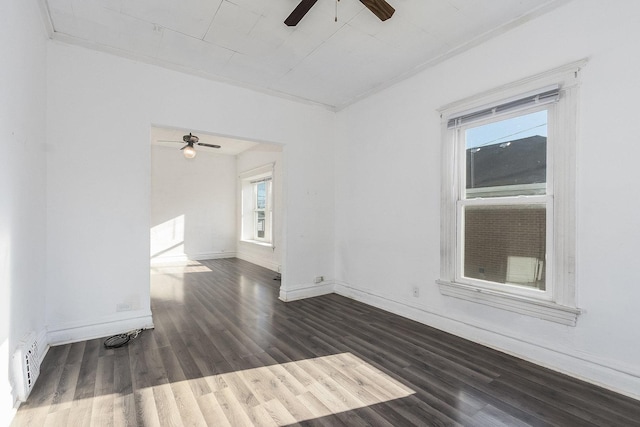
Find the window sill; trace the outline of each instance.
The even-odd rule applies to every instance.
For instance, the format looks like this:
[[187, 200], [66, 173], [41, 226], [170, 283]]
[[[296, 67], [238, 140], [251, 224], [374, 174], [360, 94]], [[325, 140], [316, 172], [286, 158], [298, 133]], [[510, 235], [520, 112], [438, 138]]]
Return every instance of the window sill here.
[[505, 293], [497, 291], [484, 289], [473, 286], [452, 282], [437, 280], [441, 294], [503, 309], [522, 314], [570, 326], [575, 326], [577, 321], [577, 316], [581, 313], [581, 309], [561, 305], [550, 301], [537, 300], [527, 297]]
[[255, 245], [260, 246], [272, 248], [272, 243], [254, 240], [240, 240], [241, 243], [246, 243]]

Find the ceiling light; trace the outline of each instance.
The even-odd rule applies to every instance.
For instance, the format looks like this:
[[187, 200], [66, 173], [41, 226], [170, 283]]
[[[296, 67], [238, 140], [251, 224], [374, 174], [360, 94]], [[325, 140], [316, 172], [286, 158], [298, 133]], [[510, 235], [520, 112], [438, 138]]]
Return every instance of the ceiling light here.
[[188, 146], [184, 147], [183, 151], [184, 157], [190, 159], [195, 157], [196, 155], [196, 151], [193, 146], [194, 145], [189, 144]]

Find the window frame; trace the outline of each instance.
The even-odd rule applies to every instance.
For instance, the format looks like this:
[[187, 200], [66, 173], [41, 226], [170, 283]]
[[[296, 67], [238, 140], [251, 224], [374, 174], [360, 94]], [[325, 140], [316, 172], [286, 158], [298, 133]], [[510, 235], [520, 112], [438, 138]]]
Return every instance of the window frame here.
[[[583, 60], [488, 91], [443, 107], [439, 110], [442, 120], [441, 237], [441, 260], [440, 277], [437, 281], [440, 291], [444, 295], [508, 310], [575, 327], [580, 310], [576, 303], [575, 253], [575, 156], [577, 133], [577, 101], [579, 82], [579, 72], [587, 61]], [[547, 228], [546, 291], [542, 292], [515, 286], [494, 286], [491, 282], [461, 278], [463, 257], [461, 221], [461, 210], [464, 205], [486, 203], [489, 199], [478, 201], [467, 199], [462, 205], [465, 183], [461, 182], [461, 169], [466, 163], [464, 150], [460, 146], [460, 133], [464, 129], [493, 121], [503, 120], [510, 116], [519, 116], [525, 112], [535, 112], [536, 108], [548, 110], [547, 179], [547, 191], [544, 196], [547, 204]], [[556, 102], [544, 106], [519, 109], [450, 129], [448, 125], [451, 118], [511, 102], [551, 85], [558, 85], [560, 96]], [[533, 197], [540, 201], [540, 196], [519, 196], [517, 203], [525, 204], [528, 197]], [[503, 197], [494, 197], [489, 203], [501, 204]]]
[[[239, 195], [240, 203], [239, 207], [240, 241], [242, 242], [275, 248], [275, 241], [273, 232], [274, 216], [274, 197], [275, 163], [268, 164], [239, 174]], [[260, 182], [267, 182], [266, 193], [265, 209], [258, 209], [257, 204], [257, 187]], [[257, 223], [258, 211], [265, 211], [265, 237], [258, 237]]]

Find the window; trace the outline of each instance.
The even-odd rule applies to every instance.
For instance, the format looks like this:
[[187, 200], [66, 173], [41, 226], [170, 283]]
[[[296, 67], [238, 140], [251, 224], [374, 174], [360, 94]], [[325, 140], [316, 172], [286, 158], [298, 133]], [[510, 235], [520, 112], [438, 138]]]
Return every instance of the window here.
[[264, 241], [269, 242], [270, 240], [272, 225], [271, 220], [272, 216], [271, 203], [272, 186], [271, 177], [267, 177], [251, 182], [253, 197], [252, 203], [253, 205], [253, 236], [254, 240]]
[[533, 295], [548, 298], [549, 290], [546, 286], [547, 246], [552, 237], [548, 233], [547, 218], [552, 218], [553, 195], [547, 189], [552, 187], [547, 171], [547, 145], [548, 115], [554, 104], [549, 104], [536, 111], [527, 110], [506, 116], [499, 116], [467, 125], [455, 126], [455, 142], [459, 152], [465, 155], [458, 163], [457, 171], [461, 184], [457, 204], [457, 214], [460, 258], [461, 264], [456, 276], [456, 281], [496, 289], [503, 289], [507, 284], [510, 292]]
[[241, 240], [262, 245], [274, 246], [273, 231], [273, 192], [274, 164], [270, 164], [245, 172], [240, 175], [241, 225]]
[[513, 311], [573, 326], [580, 311], [575, 306], [575, 223], [574, 218], [576, 95], [580, 62], [443, 108], [443, 151], [441, 266], [440, 290], [443, 294]]

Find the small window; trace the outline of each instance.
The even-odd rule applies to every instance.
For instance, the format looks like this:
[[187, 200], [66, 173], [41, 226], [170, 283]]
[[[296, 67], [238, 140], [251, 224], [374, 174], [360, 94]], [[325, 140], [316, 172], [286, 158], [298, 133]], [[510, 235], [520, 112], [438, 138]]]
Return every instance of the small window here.
[[269, 165], [244, 173], [240, 176], [241, 196], [241, 240], [244, 241], [262, 244], [269, 244], [273, 245], [272, 228], [273, 230], [273, 165]]
[[252, 183], [254, 198], [253, 203], [254, 201], [254, 217], [253, 221], [254, 229], [254, 239], [262, 241], [270, 241], [271, 229], [271, 200], [272, 188], [271, 177]]
[[578, 74], [582, 61], [454, 104], [440, 110], [443, 118], [442, 147], [441, 265], [440, 290], [445, 295], [505, 309], [573, 326], [580, 312], [575, 302], [575, 151]]

